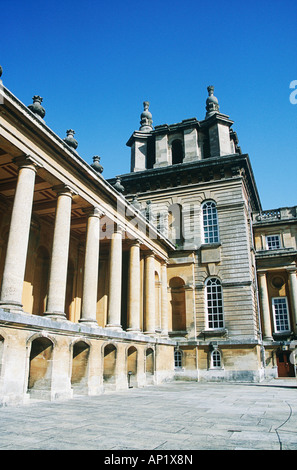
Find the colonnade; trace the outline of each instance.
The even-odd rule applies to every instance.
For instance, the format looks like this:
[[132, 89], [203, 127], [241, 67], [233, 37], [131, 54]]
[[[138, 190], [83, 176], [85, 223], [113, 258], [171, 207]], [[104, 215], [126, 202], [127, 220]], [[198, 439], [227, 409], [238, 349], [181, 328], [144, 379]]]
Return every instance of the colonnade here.
[[[11, 218], [0, 300], [0, 307], [7, 309], [12, 312], [22, 312], [22, 295], [28, 248], [28, 243], [30, 230], [36, 173], [40, 165], [30, 156], [24, 156], [13, 161], [19, 165], [19, 170]], [[68, 185], [62, 184], [52, 188], [57, 193], [57, 201], [51, 258], [47, 304], [44, 315], [50, 318], [66, 320], [65, 303], [70, 237], [71, 213], [73, 195], [77, 193]], [[104, 213], [99, 205], [87, 209], [86, 237], [81, 316], [79, 320], [92, 326], [97, 326], [96, 313], [100, 243], [100, 220]], [[111, 235], [108, 304], [106, 328], [113, 330], [121, 330], [121, 303], [123, 234], [125, 230], [118, 224], [115, 230]], [[141, 244], [139, 240], [130, 240], [130, 245], [127, 314], [127, 330], [133, 332], [139, 332], [141, 328], [140, 321], [141, 302], [140, 267]], [[156, 330], [155, 305], [155, 255], [149, 246], [145, 246], [144, 285], [145, 296], [143, 333], [154, 335]], [[160, 314], [162, 335], [168, 335], [167, 278], [166, 260], [161, 261], [161, 310]]]

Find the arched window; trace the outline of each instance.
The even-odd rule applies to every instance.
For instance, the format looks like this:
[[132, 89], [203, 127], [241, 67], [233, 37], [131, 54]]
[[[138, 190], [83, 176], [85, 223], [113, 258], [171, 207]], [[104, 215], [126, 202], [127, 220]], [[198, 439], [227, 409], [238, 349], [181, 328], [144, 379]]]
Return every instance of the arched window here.
[[180, 140], [177, 139], [172, 142], [172, 164], [178, 164], [183, 162], [183, 146], [181, 140]]
[[181, 368], [182, 366], [182, 352], [178, 349], [177, 348], [174, 352], [174, 362], [175, 368]]
[[222, 289], [221, 282], [216, 278], [209, 278], [206, 283], [206, 300], [207, 322], [207, 329], [215, 329], [224, 328], [223, 302], [222, 294]]
[[217, 210], [216, 205], [214, 201], [207, 201], [202, 204], [203, 224], [203, 233], [204, 243], [208, 244], [209, 243], [218, 243], [219, 241], [218, 219], [217, 214]]
[[220, 350], [216, 349], [212, 351], [211, 356], [211, 368], [222, 368], [222, 363]]

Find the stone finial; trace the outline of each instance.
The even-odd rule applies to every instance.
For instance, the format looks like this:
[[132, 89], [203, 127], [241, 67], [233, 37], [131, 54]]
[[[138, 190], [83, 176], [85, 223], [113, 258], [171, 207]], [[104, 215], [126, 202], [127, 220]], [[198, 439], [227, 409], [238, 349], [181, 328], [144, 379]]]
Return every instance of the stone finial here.
[[121, 183], [121, 179], [118, 175], [116, 178], [116, 184], [115, 182], [114, 187], [118, 192], [123, 193], [125, 189], [123, 185]]
[[0, 78], [1, 78], [3, 71], [1, 64], [0, 67]]
[[137, 197], [137, 195], [135, 195], [134, 194], [133, 199], [131, 202], [131, 206], [132, 204], [134, 208], [138, 211], [142, 210], [141, 209], [141, 205], [138, 200]]
[[209, 95], [206, 101], [206, 114], [205, 119], [207, 119], [216, 113], [220, 112], [219, 111], [219, 108], [218, 99], [213, 95], [214, 91], [214, 86], [211, 85], [207, 87], [208, 93]]
[[103, 167], [100, 162], [100, 157], [98, 156], [94, 156], [93, 159], [93, 163], [91, 165], [92, 168], [99, 173], [102, 173], [103, 171]]
[[45, 115], [45, 110], [41, 105], [43, 98], [38, 95], [34, 95], [32, 99], [33, 99], [33, 104], [27, 106], [35, 115], [41, 119], [43, 119]]
[[77, 140], [73, 137], [75, 133], [75, 131], [71, 129], [70, 129], [66, 131], [67, 137], [62, 140], [72, 148], [75, 150], [77, 148], [78, 144]]
[[150, 103], [147, 101], [143, 102], [144, 110], [141, 115], [141, 119], [140, 123], [141, 125], [139, 130], [147, 132], [149, 132], [153, 130], [152, 122], [153, 123], [152, 116], [151, 112], [150, 114], [149, 107]]

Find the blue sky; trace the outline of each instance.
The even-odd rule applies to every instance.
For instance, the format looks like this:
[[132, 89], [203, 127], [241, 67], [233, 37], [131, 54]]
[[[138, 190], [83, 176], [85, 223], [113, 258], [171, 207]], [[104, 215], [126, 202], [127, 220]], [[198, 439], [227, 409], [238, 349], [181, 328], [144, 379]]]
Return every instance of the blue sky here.
[[297, 205], [296, 177], [297, 171], [297, 105], [290, 102], [290, 83], [297, 78], [297, 0], [219, 1], [166, 0], [139, 2], [133, 0], [121, 1], [33, 0], [0, 0], [1, 16], [0, 64], [3, 68], [2, 82], [26, 105], [31, 104], [33, 95], [38, 94], [43, 97], [46, 124], [61, 138], [65, 138], [67, 129], [72, 128], [79, 143], [77, 151], [90, 164], [94, 155], [100, 155], [105, 179], [130, 171], [130, 149], [125, 145], [133, 131], [138, 128], [144, 99], [149, 101], [154, 125], [175, 123], [193, 117], [204, 119], [208, 85], [214, 85], [221, 112], [227, 114], [233, 121], [243, 153], [249, 153], [263, 209]]

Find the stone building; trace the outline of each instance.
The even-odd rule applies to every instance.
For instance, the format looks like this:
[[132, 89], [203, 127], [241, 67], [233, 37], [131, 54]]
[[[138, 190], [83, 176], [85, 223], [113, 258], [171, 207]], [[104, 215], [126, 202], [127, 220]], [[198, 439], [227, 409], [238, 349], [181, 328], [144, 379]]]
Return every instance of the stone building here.
[[115, 389], [151, 385], [174, 379], [259, 381], [266, 377], [295, 373], [293, 363], [289, 372], [283, 365], [292, 355], [296, 330], [296, 248], [297, 228], [296, 207], [263, 213], [248, 155], [241, 152], [236, 133], [231, 129], [233, 122], [221, 112], [210, 86], [205, 120], [189, 119], [173, 125], [153, 126], [149, 105], [145, 101], [139, 130], [134, 132], [128, 142], [131, 149], [131, 172], [108, 181], [103, 176], [99, 157], [95, 156], [90, 166], [79, 155], [73, 129], [69, 129], [65, 138], [60, 138], [45, 123], [41, 96], [34, 96], [32, 105], [26, 106], [1, 84], [0, 93], [0, 403], [4, 405], [23, 402], [33, 398], [56, 400], [83, 394], [96, 395]]

